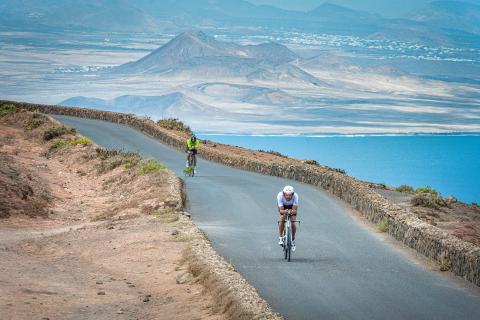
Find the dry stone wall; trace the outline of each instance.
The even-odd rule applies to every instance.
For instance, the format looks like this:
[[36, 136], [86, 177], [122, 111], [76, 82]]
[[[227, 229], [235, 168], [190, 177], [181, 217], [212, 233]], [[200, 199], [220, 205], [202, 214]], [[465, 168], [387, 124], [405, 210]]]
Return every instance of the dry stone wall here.
[[[461, 240], [441, 230], [422, 221], [412, 214], [390, 202], [368, 187], [368, 183], [353, 178], [325, 167], [310, 165], [294, 159], [289, 159], [286, 164], [280, 156], [278, 162], [274, 161], [267, 163], [248, 157], [220, 151], [208, 145], [202, 145], [200, 151], [201, 156], [206, 159], [241, 169], [252, 171], [268, 175], [282, 177], [317, 186], [337, 196], [358, 210], [367, 218], [374, 223], [384, 219], [388, 220], [388, 232], [398, 240], [426, 256], [435, 260], [440, 264], [449, 266], [451, 271], [480, 287], [480, 248], [472, 244]], [[156, 138], [166, 144], [179, 149], [183, 148], [185, 136], [159, 127], [153, 121], [134, 115], [80, 108], [74, 108], [4, 101], [0, 101], [0, 105], [4, 103], [13, 103], [18, 106], [32, 111], [36, 110], [46, 113], [65, 115], [103, 120], [128, 125]]]

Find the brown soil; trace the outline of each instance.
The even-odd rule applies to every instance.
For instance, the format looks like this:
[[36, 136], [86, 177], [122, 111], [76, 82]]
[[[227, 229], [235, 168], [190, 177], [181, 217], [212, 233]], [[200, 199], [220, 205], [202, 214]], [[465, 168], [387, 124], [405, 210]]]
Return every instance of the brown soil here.
[[[186, 217], [176, 212], [174, 207], [179, 207], [177, 190], [172, 190], [170, 182], [173, 174], [165, 170], [139, 176], [136, 173], [141, 163], [128, 170], [108, 156], [102, 159], [94, 145], [67, 146], [52, 152], [47, 152], [56, 141], [43, 142], [41, 137], [46, 128], [59, 125], [49, 121], [36, 128], [29, 127], [30, 113], [18, 112], [0, 118], [0, 188], [2, 192], [0, 228], [0, 312], [2, 319], [219, 319], [225, 316], [215, 311], [213, 298], [190, 275], [181, 254], [187, 248], [191, 226]], [[71, 133], [60, 137], [67, 140], [75, 138]]]
[[440, 205], [436, 208], [432, 208], [418, 205], [416, 206], [411, 203], [414, 195], [406, 193], [401, 193], [393, 190], [383, 189], [377, 189], [376, 191], [389, 200], [416, 214], [418, 218], [447, 232], [463, 240], [474, 244], [480, 247], [480, 207], [463, 203], [451, 198], [444, 199], [444, 204]]

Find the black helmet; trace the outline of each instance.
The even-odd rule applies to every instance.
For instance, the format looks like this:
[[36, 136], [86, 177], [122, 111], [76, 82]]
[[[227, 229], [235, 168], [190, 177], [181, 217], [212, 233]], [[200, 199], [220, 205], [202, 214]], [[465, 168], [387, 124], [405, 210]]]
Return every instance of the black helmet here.
[[195, 134], [192, 133], [191, 137], [191, 141], [195, 142], [197, 138], [196, 138]]

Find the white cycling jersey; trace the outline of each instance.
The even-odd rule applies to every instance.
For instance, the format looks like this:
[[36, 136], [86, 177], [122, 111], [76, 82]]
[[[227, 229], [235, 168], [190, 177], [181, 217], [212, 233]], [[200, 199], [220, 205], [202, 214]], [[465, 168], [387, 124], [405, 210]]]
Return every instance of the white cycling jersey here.
[[298, 206], [298, 202], [299, 198], [297, 193], [294, 193], [293, 197], [288, 201], [285, 198], [282, 191], [278, 193], [277, 197], [277, 201], [278, 207], [282, 207], [295, 205]]

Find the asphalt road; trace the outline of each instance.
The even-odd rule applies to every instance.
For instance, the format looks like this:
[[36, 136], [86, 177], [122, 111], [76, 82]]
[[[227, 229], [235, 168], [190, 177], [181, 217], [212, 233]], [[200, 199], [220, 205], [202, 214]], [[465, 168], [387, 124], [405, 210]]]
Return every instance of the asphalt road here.
[[[189, 209], [197, 226], [206, 232], [218, 252], [235, 266], [238, 271], [251, 283], [274, 309], [290, 319], [480, 319], [480, 291], [460, 285], [410, 259], [355, 220], [341, 201], [314, 187], [288, 180], [242, 171], [199, 159], [197, 177], [185, 179], [189, 200]], [[156, 158], [181, 176], [186, 156], [129, 127], [100, 121], [61, 116], [54, 116], [59, 120], [78, 129], [80, 133], [93, 139], [97, 143], [106, 147], [138, 151], [145, 156]], [[297, 239], [297, 248], [290, 263], [283, 261], [281, 248], [277, 244], [277, 218], [275, 200], [276, 195], [286, 183], [295, 186], [300, 198], [299, 218], [302, 222], [299, 228]]]

